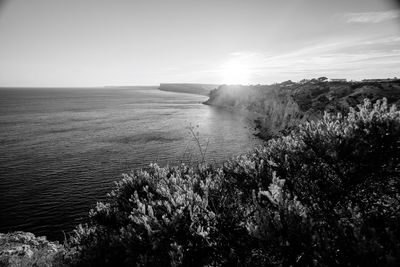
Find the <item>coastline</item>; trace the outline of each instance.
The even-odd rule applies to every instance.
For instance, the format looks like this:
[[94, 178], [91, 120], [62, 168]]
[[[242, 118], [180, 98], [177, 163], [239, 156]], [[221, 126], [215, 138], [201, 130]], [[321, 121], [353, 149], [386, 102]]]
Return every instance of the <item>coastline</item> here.
[[[214, 152], [209, 154], [210, 162], [216, 162], [224, 157], [228, 160], [232, 155], [236, 155], [244, 151], [240, 147], [250, 147], [259, 140], [253, 137], [253, 129], [248, 120], [238, 115], [234, 116], [221, 109], [213, 111], [202, 104], [209, 97], [179, 93], [158, 93], [157, 87], [150, 90], [139, 90], [141, 97], [144, 93], [146, 98], [157, 97], [157, 101], [149, 101], [152, 115], [149, 119], [156, 119], [155, 123], [148, 126], [140, 120], [136, 120], [137, 114], [142, 114], [142, 105], [131, 104], [139, 101], [130, 99], [135, 91], [117, 91], [113, 89], [98, 91], [84, 91], [78, 95], [83, 99], [90, 94], [89, 100], [96, 96], [96, 111], [100, 99], [104, 99], [104, 107], [108, 100], [107, 95], [112, 94], [115, 99], [121, 99], [121, 102], [114, 102], [107, 106], [107, 113], [111, 111], [122, 116], [100, 120], [87, 111], [91, 108], [85, 105], [85, 111], [78, 110], [70, 113], [72, 117], [65, 117], [63, 121], [52, 128], [47, 135], [42, 136], [43, 140], [42, 148], [47, 147], [45, 141], [54, 139], [54, 153], [50, 156], [62, 158], [63, 149], [68, 149], [71, 159], [66, 162], [62, 162], [60, 175], [67, 185], [62, 184], [54, 190], [51, 186], [55, 183], [46, 177], [58, 177], [52, 174], [52, 170], [58, 170], [57, 165], [59, 161], [50, 162], [36, 160], [39, 156], [35, 156], [36, 169], [47, 168], [44, 172], [25, 170], [23, 166], [29, 166], [22, 161], [20, 174], [25, 171], [27, 179], [44, 181], [30, 185], [40, 194], [40, 199], [26, 208], [25, 203], [31, 203], [32, 194], [18, 196], [18, 202], [14, 204], [12, 196], [25, 189], [24, 185], [14, 187], [12, 178], [20, 172], [10, 172], [9, 178], [5, 175], [1, 185], [5, 184], [8, 180], [11, 188], [3, 197], [5, 204], [3, 208], [4, 215], [1, 224], [1, 233], [12, 233], [16, 231], [30, 232], [36, 235], [45, 236], [49, 240], [63, 242], [63, 231], [69, 233], [75, 226], [75, 222], [80, 223], [80, 218], [84, 217], [97, 200], [103, 200], [108, 192], [104, 189], [120, 178], [120, 174], [131, 168], [139, 168], [155, 161], [163, 165], [171, 162], [175, 159], [180, 160], [187, 144], [179, 141], [181, 137], [188, 141], [190, 137], [185, 128], [186, 122], [199, 120], [211, 122], [201, 130], [209, 134], [211, 140], [210, 145], [215, 139], [216, 146], [210, 147]], [[96, 144], [102, 149], [104, 142], [91, 136], [91, 132], [96, 136], [101, 136], [101, 140], [110, 140], [108, 145], [113, 148], [113, 152], [98, 154], [91, 152], [83, 157], [80, 152], [82, 147], [74, 144], [74, 142], [68, 144], [68, 148], [64, 148], [58, 140], [69, 138], [69, 133], [84, 139], [86, 144], [90, 144], [97, 149]], [[28, 92], [33, 100], [39, 99], [37, 103], [44, 107], [49, 101], [42, 102], [42, 95], [50, 93], [37, 90]], [[81, 181], [87, 186], [78, 194], [68, 182], [73, 179]], [[28, 153], [32, 155], [43, 153], [37, 149], [31, 152], [29, 144], [26, 142], [21, 154]], [[133, 143], [136, 147], [137, 159], [130, 159], [131, 149], [125, 145]], [[128, 158], [121, 163], [112, 161], [104, 163], [109, 158]], [[129, 125], [137, 125], [143, 128], [136, 132], [129, 129]], [[76, 90], [70, 91], [66, 90], [61, 93], [71, 96], [76, 94]], [[51, 117], [59, 113], [54, 112], [47, 116], [49, 122], [53, 121], [59, 122]], [[65, 208], [67, 200], [74, 204], [74, 208]], [[49, 212], [41, 210], [47, 205], [53, 205]], [[38, 208], [34, 206], [41, 200], [45, 203]], [[210, 110], [209, 116], [203, 116], [202, 111]], [[238, 134], [223, 135], [225, 131], [231, 133], [236, 132], [236, 126]], [[123, 105], [124, 112], [120, 113], [119, 105]], [[121, 129], [118, 133], [114, 133], [113, 128]], [[139, 107], [141, 112], [135, 112], [135, 106]], [[51, 189], [41, 191], [40, 186]], [[169, 152], [172, 145], [176, 152]], [[126, 149], [118, 151], [118, 147], [125, 147]], [[166, 102], [160, 102], [159, 97], [163, 98]], [[103, 164], [95, 165], [100, 159]], [[59, 106], [61, 113], [65, 107]], [[77, 169], [70, 171], [74, 165]], [[222, 135], [225, 139], [217, 139]], [[157, 153], [163, 156], [159, 159]], [[61, 95], [58, 91], [53, 94]], [[56, 195], [52, 193], [64, 192]], [[20, 95], [19, 91], [13, 94]], [[80, 104], [72, 108], [78, 108]], [[242, 146], [236, 144], [248, 144]], [[177, 103], [172, 105], [173, 100]], [[24, 225], [27, 220], [28, 226]], [[86, 161], [80, 160], [84, 157]], [[85, 181], [91, 179], [90, 183]]]
[[[45, 266], [52, 266], [53, 263], [56, 266], [63, 266], [57, 262], [65, 255], [65, 248], [57, 242], [47, 241], [46, 237], [36, 237], [33, 233], [17, 231], [4, 234], [0, 233], [0, 267], [3, 262], [7, 266], [33, 266], [37, 265], [42, 266], [44, 261]], [[246, 106], [240, 105], [233, 106], [225, 105], [224, 106], [223, 101], [218, 102], [221, 104], [215, 104], [211, 98], [201, 104], [223, 109], [224, 109], [230, 112], [238, 113], [246, 117], [256, 132], [253, 135], [265, 141], [275, 136], [266, 137], [263, 126], [263, 121], [268, 120], [268, 116], [260, 113], [248, 110]]]

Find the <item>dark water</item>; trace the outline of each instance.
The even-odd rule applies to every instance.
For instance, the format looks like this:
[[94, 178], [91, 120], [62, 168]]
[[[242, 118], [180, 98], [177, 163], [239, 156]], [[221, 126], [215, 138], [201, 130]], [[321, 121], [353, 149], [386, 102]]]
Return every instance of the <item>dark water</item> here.
[[0, 232], [5, 232], [19, 230], [32, 232], [39, 235], [46, 235], [51, 239], [63, 239], [62, 229], [67, 232], [86, 217], [90, 208], [98, 201], [104, 200], [106, 194], [112, 187], [114, 181], [121, 178], [121, 173], [156, 162], [162, 165], [176, 163], [182, 160], [195, 160], [200, 158], [197, 148], [186, 128], [190, 125], [196, 126], [203, 147], [208, 140], [207, 161], [220, 162], [234, 155], [247, 150], [259, 142], [252, 134], [249, 122], [242, 116], [225, 110], [200, 104], [208, 98], [201, 96], [163, 92], [151, 87], [136, 87], [130, 89], [104, 88], [90, 89], [0, 89]]

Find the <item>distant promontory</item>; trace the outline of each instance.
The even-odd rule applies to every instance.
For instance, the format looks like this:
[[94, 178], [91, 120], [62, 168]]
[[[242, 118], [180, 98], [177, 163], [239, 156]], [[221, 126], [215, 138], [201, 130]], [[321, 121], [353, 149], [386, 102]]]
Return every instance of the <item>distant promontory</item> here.
[[181, 93], [185, 93], [201, 95], [209, 96], [210, 91], [215, 89], [220, 85], [216, 84], [206, 84], [186, 83], [161, 83], [158, 90], [167, 91]]

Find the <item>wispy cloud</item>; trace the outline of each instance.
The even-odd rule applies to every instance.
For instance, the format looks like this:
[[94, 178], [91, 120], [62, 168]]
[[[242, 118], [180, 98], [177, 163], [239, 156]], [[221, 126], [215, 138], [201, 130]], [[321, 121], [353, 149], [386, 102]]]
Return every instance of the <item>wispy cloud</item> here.
[[322, 76], [333, 78], [344, 78], [355, 79], [389, 77], [397, 76], [400, 71], [400, 35], [388, 35], [372, 38], [347, 38], [335, 41], [327, 40], [312, 44], [299, 47], [293, 50], [278, 54], [267, 51], [238, 51], [227, 54], [225, 58], [216, 61], [209, 64], [199, 65], [195, 68], [189, 67], [183, 68], [178, 77], [173, 78], [182, 80], [187, 76], [191, 76], [193, 81], [202, 81], [207, 80], [219, 83], [225, 83], [224, 76], [228, 75], [230, 83], [248, 83], [256, 84], [261, 83], [271, 83], [289, 79], [298, 80]]
[[352, 13], [347, 13], [342, 15], [342, 16], [348, 24], [349, 23], [378, 23], [389, 20], [395, 19], [400, 17], [400, 10], [388, 10], [390, 11], [374, 12]]
[[[253, 77], [252, 82], [255, 83], [265, 81], [277, 81], [285, 79], [299, 79], [321, 75], [327, 75], [330, 77], [360, 78], [380, 76], [385, 77], [396, 73], [400, 71], [400, 49], [397, 48], [400, 43], [400, 36], [389, 36], [379, 39], [360, 39], [346, 40], [334, 42], [327, 42], [309, 46], [302, 47], [290, 52], [277, 55], [271, 55], [264, 53], [245, 51], [230, 53], [228, 63], [232, 60], [237, 61], [242, 66], [241, 71], [246, 71]], [[223, 68], [214, 68], [212, 72], [219, 73], [223, 72]]]

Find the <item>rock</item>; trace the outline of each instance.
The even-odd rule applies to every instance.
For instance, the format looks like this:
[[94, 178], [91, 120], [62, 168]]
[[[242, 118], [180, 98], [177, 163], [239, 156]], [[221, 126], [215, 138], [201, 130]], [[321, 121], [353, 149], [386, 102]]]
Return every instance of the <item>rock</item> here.
[[13, 232], [5, 234], [0, 233], [0, 266], [8, 266], [12, 267], [21, 266], [43, 266], [47, 267], [54, 266], [66, 266], [62, 261], [65, 250], [63, 246], [57, 242], [50, 242], [44, 237], [35, 237], [34, 234], [26, 232]]

